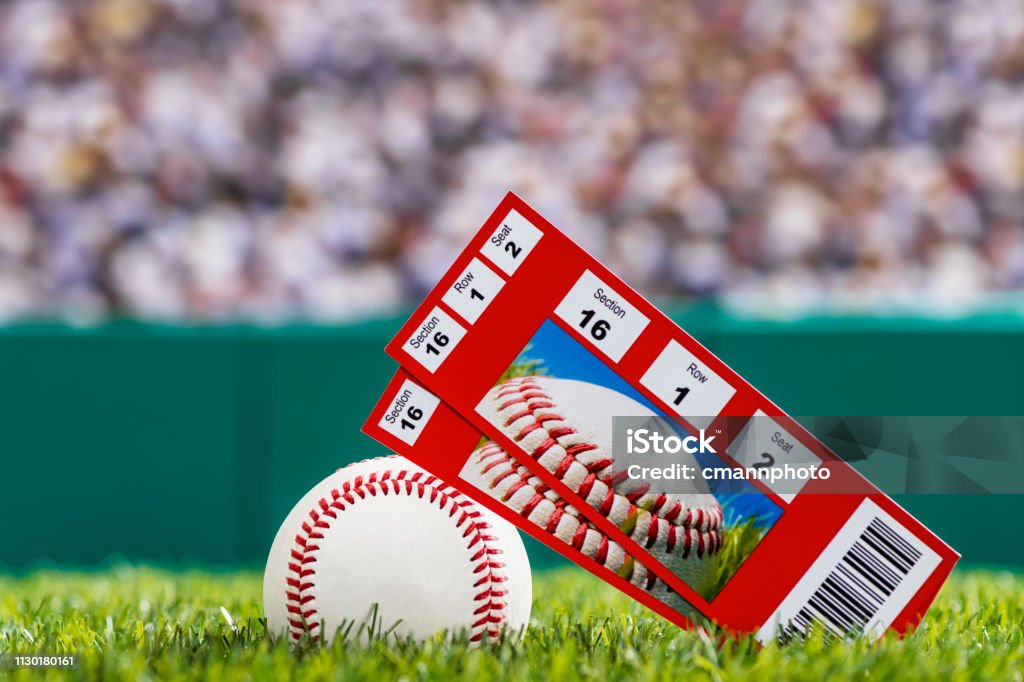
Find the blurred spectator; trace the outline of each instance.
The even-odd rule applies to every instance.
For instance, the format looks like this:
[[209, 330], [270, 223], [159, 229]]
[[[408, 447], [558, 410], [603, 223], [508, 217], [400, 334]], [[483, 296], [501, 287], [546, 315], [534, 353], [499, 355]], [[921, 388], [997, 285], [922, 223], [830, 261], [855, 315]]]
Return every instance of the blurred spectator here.
[[58, 315], [87, 321], [117, 314], [159, 319], [344, 319], [400, 305], [429, 289], [507, 189], [514, 189], [634, 285], [651, 295], [773, 297], [795, 305], [834, 301], [855, 306], [920, 297], [940, 302], [967, 301], [984, 292], [1024, 287], [1024, 0], [704, 0], [690, 3], [638, 0], [491, 0], [8, 0], [0, 6], [0, 318]]

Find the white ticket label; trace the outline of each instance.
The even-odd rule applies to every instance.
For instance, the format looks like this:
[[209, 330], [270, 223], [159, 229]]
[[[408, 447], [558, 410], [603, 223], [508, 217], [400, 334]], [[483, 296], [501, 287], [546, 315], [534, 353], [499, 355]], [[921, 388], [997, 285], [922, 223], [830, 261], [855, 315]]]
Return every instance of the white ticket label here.
[[542, 237], [542, 232], [515, 210], [511, 210], [481, 249], [481, 253], [508, 275], [512, 275], [535, 247]]
[[668, 405], [677, 415], [687, 419], [698, 428], [706, 428], [736, 393], [736, 389], [729, 384], [678, 342], [671, 340], [640, 379], [640, 383]]
[[380, 427], [409, 445], [414, 445], [424, 427], [428, 422], [440, 403], [438, 398], [422, 387], [407, 379], [396, 393], [389, 409], [384, 414], [378, 423]]
[[[820, 463], [820, 458], [786, 431], [762, 411], [757, 409], [753, 418], [749, 420], [730, 447], [730, 454], [741, 466], [748, 468], [757, 466], [773, 468], [786, 466], [801, 467]], [[806, 483], [806, 479], [802, 480], [775, 481], [766, 477], [762, 481], [784, 500], [789, 503]]]
[[466, 329], [439, 307], [434, 307], [424, 320], [418, 331], [406, 340], [404, 348], [409, 355], [431, 372], [435, 371], [451, 353], [458, 343], [466, 335]]
[[591, 272], [587, 270], [558, 305], [555, 314], [580, 333], [605, 355], [614, 361], [619, 361], [648, 325], [649, 319]]
[[478, 259], [474, 258], [443, 296], [442, 301], [464, 319], [471, 324], [475, 322], [502, 288], [505, 283], [504, 279]]

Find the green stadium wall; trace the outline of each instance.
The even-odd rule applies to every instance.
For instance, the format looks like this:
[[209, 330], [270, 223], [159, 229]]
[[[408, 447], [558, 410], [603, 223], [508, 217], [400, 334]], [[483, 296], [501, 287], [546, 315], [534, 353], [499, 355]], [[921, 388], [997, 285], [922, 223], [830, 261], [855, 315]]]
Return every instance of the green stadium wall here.
[[[170, 327], [121, 321], [90, 329], [38, 323], [0, 328], [0, 490], [0, 565], [18, 571], [41, 565], [88, 566], [115, 560], [233, 566], [261, 564], [278, 525], [295, 501], [318, 480], [348, 462], [386, 453], [382, 447], [359, 432], [361, 423], [396, 367], [382, 350], [401, 322], [397, 318], [336, 327]], [[707, 306], [669, 311], [683, 327], [791, 414], [1024, 415], [1024, 316], [980, 315], [955, 320], [817, 317], [782, 323], [738, 319]], [[1024, 495], [918, 495], [898, 500], [974, 563], [1024, 565], [1024, 538], [1005, 530], [1024, 514]], [[548, 566], [559, 559], [537, 543], [529, 545], [536, 566]]]

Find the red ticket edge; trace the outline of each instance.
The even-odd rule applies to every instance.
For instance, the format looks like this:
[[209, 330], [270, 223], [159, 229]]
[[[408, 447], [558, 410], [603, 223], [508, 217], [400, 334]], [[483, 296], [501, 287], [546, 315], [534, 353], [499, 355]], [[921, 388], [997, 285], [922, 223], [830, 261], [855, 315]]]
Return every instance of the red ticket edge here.
[[[433, 395], [400, 368], [388, 385], [363, 427], [363, 432], [451, 485], [511, 523], [522, 531], [681, 628], [692, 629], [696, 624], [686, 614], [655, 597], [653, 593], [632, 582], [596, 559], [585, 554], [570, 543], [563, 541], [544, 528], [462, 477], [461, 472], [481, 441], [482, 434], [449, 406], [437, 399], [430, 404], [413, 402], [405, 404], [404, 418], [411, 409], [416, 417], [408, 422], [414, 425], [414, 442], [403, 440], [381, 426], [386, 414], [393, 409], [397, 399], [407, 385], [413, 384], [425, 394]], [[654, 576], [646, 564], [644, 569]]]
[[[472, 241], [386, 349], [416, 378], [580, 510], [596, 526], [642, 560], [686, 600], [723, 625], [742, 631], [754, 631], [798, 582], [863, 501], [868, 498], [939, 556], [940, 562], [890, 626], [899, 632], [916, 623], [957, 560], [957, 553], [858, 474], [710, 352], [512, 193], [508, 194]], [[793, 500], [783, 500], [764, 485], [756, 486], [785, 511], [725, 587], [712, 599], [714, 606], [547, 471], [476, 411], [478, 403], [546, 320], [551, 320], [664, 412], [692, 431], [698, 430], [674, 411], [665, 395], [658, 395], [640, 380], [672, 343], [683, 349], [698, 365], [734, 390], [707, 429], [721, 428], [726, 452], [741, 429], [734, 418], [749, 418], [758, 412], [767, 415], [833, 472], [832, 479], [812, 481]], [[588, 272], [619, 302], [640, 312], [647, 322], [625, 349], [601, 349], [600, 343], [560, 318], [554, 311]], [[492, 282], [487, 301], [476, 309], [452, 303], [452, 294], [472, 263], [476, 272], [489, 272]], [[855, 494], [814, 494], [841, 487], [863, 491]], [[517, 244], [526, 229], [532, 233]], [[751, 595], [761, 595], [752, 605]]]

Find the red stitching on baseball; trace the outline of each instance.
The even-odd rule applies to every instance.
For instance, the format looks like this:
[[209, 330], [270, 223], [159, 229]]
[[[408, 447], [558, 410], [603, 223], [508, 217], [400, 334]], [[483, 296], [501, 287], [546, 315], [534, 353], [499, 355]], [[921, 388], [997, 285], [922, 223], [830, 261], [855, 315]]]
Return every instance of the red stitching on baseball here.
[[502, 498], [502, 502], [507, 502], [514, 494], [527, 485], [526, 482], [521, 479], [514, 483], [507, 489]]
[[532, 411], [528, 408], [525, 409], [520, 411], [521, 412], [514, 413], [506, 419], [505, 424], [506, 427], [511, 425], [515, 421], [523, 417], [532, 415]]
[[490, 488], [494, 488], [508, 477], [517, 477], [527, 485], [531, 486], [542, 495], [551, 489], [538, 480], [531, 484], [530, 479], [535, 477], [531, 472], [515, 462], [515, 466], [510, 466], [512, 458], [494, 444], [489, 443], [480, 450], [478, 461], [483, 462], [488, 459], [493, 460], [481, 469], [481, 473], [489, 473], [493, 469], [502, 465], [509, 466], [503, 473], [496, 474], [491, 480]]
[[564, 478], [575, 459], [572, 455], [567, 454], [555, 469], [553, 475], [560, 479]]
[[587, 525], [585, 523], [581, 523], [574, 534], [570, 544], [577, 550], [581, 550], [583, 543], [584, 543], [587, 529]]
[[594, 483], [597, 481], [597, 476], [592, 473], [585, 477], [577, 493], [584, 499], [588, 499]]
[[527, 518], [545, 498], [544, 496], [538, 493], [533, 496], [530, 501], [526, 503], [520, 513]]
[[602, 535], [600, 545], [595, 558], [598, 562], [604, 564], [607, 558], [608, 548], [608, 539], [606, 535]]
[[[559, 443], [560, 438], [577, 434], [576, 430], [563, 424], [550, 429], [545, 428], [546, 423], [564, 421], [564, 416], [557, 414], [557, 404], [533, 376], [508, 379], [498, 390], [496, 395], [500, 402], [497, 411], [502, 412], [514, 406], [526, 405], [504, 420], [506, 428], [528, 416], [533, 416], [533, 421], [519, 429], [512, 437], [513, 441], [520, 442], [538, 429], [543, 429], [548, 437], [528, 454], [537, 461]], [[681, 525], [685, 530], [693, 529], [699, 533], [699, 547], [705, 547], [709, 556], [721, 546], [718, 538], [722, 517], [721, 509], [709, 510], [697, 508], [697, 519], [694, 523], [693, 509], [683, 507], [682, 502], [673, 502], [667, 509], [663, 509], [669, 500], [666, 495], [659, 495], [651, 506], [642, 510], [650, 515], [650, 525], [647, 530], [647, 547], [654, 547], [651, 538], [659, 537], [659, 526], [665, 525], [669, 527], [667, 549], [670, 553], [676, 544], [674, 525]], [[587, 474], [576, 491], [582, 498], [588, 499], [598, 481], [608, 486], [608, 493], [597, 508], [602, 515], [608, 516], [614, 505], [615, 494], [611, 485], [600, 477], [600, 472], [611, 466], [611, 460], [607, 458], [586, 465]], [[563, 480], [578, 455], [599, 448], [595, 443], [582, 442], [563, 446], [568, 456], [561, 460], [552, 473]], [[622, 496], [630, 506], [629, 515], [641, 509], [634, 503], [646, 494], [648, 490], [638, 490]], [[683, 557], [690, 555], [692, 542], [689, 532], [684, 532]], [[682, 522], [676, 523], [685, 509], [686, 515]], [[698, 556], [704, 555], [698, 547]]]
[[650, 549], [654, 546], [654, 544], [657, 540], [657, 534], [658, 524], [652, 523], [648, 525], [647, 540], [645, 544], [645, 548]]
[[451, 504], [448, 517], [455, 518], [456, 528], [466, 527], [462, 537], [467, 538], [467, 550], [482, 545], [470, 558], [473, 575], [480, 574], [473, 588], [484, 587], [474, 597], [474, 601], [485, 602], [473, 611], [474, 619], [470, 627], [470, 641], [479, 643], [485, 636], [491, 640], [500, 636], [500, 625], [505, 622], [506, 590], [499, 588], [507, 579], [500, 572], [506, 565], [496, 557], [503, 551], [493, 544], [498, 538], [487, 532], [491, 526], [485, 521], [479, 520], [482, 515], [473, 502], [432, 475], [404, 470], [393, 471], [389, 469], [346, 481], [337, 489], [331, 489], [329, 501], [321, 497], [309, 512], [309, 520], [301, 523], [302, 533], [296, 535], [286, 578], [286, 610], [292, 616], [288, 620], [292, 640], [298, 640], [306, 633], [316, 639], [320, 636], [313, 632], [321, 623], [315, 619], [317, 609], [309, 604], [315, 597], [310, 591], [316, 585], [310, 578], [315, 575], [316, 553], [320, 547], [312, 540], [323, 540], [323, 531], [330, 528], [330, 521], [337, 518], [338, 513], [368, 496], [395, 494], [416, 495], [421, 499], [429, 492], [429, 502], [444, 510]]
[[[499, 466], [506, 466], [504, 470], [495, 473], [491, 488], [510, 477], [516, 477], [527, 486], [533, 488], [535, 493], [517, 513], [540, 526], [539, 521], [530, 518], [540, 503], [546, 500], [550, 501], [553, 507], [551, 515], [542, 526], [546, 532], [553, 535], [557, 533], [560, 522], [567, 513], [577, 525], [570, 540], [562, 540], [587, 557], [610, 569], [619, 570], [607, 564], [609, 557], [608, 553], [612, 543], [603, 532], [578, 516], [578, 512], [562, 498], [556, 496], [552, 500], [543, 495], [551, 489], [537, 479], [535, 475], [493, 442], [488, 442], [479, 449], [476, 456], [477, 464], [482, 465], [481, 471], [490, 473]], [[640, 577], [642, 584], [652, 590], [656, 579], [640, 564], [632, 557], [628, 557], [633, 560], [628, 563], [629, 572], [621, 576], [632, 582], [638, 570], [644, 571]], [[583, 549], [587, 542], [587, 535], [592, 532], [599, 538], [593, 556], [587, 554]], [[501, 499], [508, 497], [506, 492]], [[514, 505], [508, 505], [514, 510]]]
[[550, 534], [554, 534], [563, 515], [565, 513], [562, 507], [556, 507], [548, 521], [544, 530]]
[[557, 443], [554, 439], [550, 437], [530, 453], [531, 458], [538, 459], [544, 455], [548, 449], [557, 445]]
[[582, 443], [572, 444], [565, 448], [566, 452], [571, 455], [575, 456], [598, 448], [597, 444], [580, 442]]

